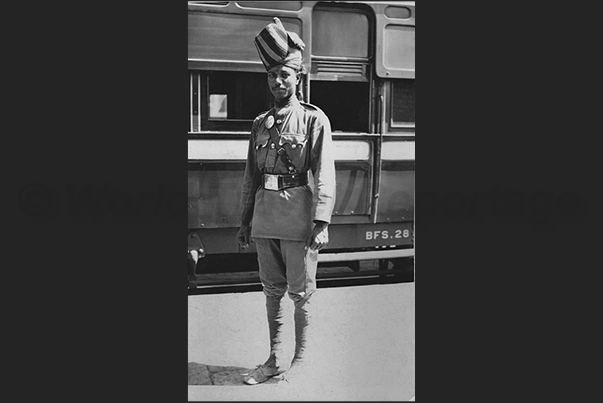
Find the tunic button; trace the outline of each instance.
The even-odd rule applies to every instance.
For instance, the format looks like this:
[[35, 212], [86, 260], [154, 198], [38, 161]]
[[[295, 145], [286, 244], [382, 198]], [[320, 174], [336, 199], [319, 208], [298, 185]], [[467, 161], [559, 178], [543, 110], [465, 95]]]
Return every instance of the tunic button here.
[[275, 148], [275, 144], [273, 142], [271, 145], [272, 150], [273, 149]]
[[294, 149], [298, 146], [295, 144], [293, 144], [292, 147]]
[[283, 122], [281, 121], [283, 120], [280, 119], [276, 120], [277, 125], [278, 124], [281, 124]]

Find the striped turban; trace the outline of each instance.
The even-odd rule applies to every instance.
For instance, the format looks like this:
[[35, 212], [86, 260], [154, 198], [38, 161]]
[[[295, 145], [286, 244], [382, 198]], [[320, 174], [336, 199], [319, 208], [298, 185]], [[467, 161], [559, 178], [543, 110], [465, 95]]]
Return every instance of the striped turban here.
[[273, 23], [268, 24], [255, 38], [254, 42], [262, 62], [267, 71], [279, 64], [290, 67], [297, 70], [301, 68], [302, 64], [302, 52], [305, 48], [305, 44], [296, 33], [286, 31], [281, 21], [277, 17], [273, 17]]

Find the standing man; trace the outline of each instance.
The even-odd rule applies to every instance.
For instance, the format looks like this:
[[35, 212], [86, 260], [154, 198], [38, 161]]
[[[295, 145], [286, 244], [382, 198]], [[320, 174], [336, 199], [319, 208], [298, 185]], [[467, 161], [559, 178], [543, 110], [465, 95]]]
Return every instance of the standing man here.
[[245, 376], [244, 382], [251, 385], [261, 383], [283, 372], [277, 361], [277, 350], [280, 340], [280, 328], [282, 324], [282, 300], [286, 292], [294, 304], [295, 352], [291, 365], [284, 377], [288, 381], [297, 378], [298, 374], [308, 371], [305, 355], [307, 332], [311, 319], [310, 298], [316, 289], [316, 273], [318, 261], [318, 251], [328, 243], [328, 229], [335, 200], [335, 172], [330, 121], [318, 107], [298, 101], [295, 91], [303, 73], [302, 54], [305, 44], [295, 33], [287, 32], [277, 17], [255, 37], [255, 46], [268, 73], [267, 83], [275, 99], [273, 108], [257, 117], [253, 122], [241, 198], [241, 226], [236, 239], [244, 249], [253, 238], [257, 248], [260, 278], [265, 296], [270, 340], [270, 353], [268, 359]]

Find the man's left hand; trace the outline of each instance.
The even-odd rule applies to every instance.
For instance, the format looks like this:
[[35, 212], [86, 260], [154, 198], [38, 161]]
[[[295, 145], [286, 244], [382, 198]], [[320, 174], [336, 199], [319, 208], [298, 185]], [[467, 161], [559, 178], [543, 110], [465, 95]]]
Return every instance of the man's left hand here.
[[306, 246], [313, 250], [319, 250], [328, 244], [329, 240], [328, 229], [328, 222], [317, 221], [307, 242]]

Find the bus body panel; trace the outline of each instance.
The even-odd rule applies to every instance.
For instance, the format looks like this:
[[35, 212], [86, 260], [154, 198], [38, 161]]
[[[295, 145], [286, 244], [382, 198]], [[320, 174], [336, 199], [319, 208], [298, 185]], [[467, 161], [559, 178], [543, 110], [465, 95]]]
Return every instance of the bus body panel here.
[[[188, 11], [189, 120], [188, 173], [188, 234], [196, 234], [203, 245], [204, 254], [246, 255], [255, 253], [255, 245], [244, 250], [239, 247], [235, 239], [239, 227], [240, 197], [251, 124], [257, 114], [270, 108], [270, 97], [265, 80], [265, 72], [253, 43], [253, 37], [276, 16], [280, 18], [286, 29], [298, 33], [305, 43], [304, 66], [307, 72], [299, 88], [301, 99], [322, 108], [331, 120], [336, 157], [336, 202], [329, 231], [331, 240], [324, 252], [334, 259], [347, 253], [377, 251], [385, 256], [394, 256], [389, 250], [403, 249], [414, 255], [414, 95], [415, 59], [414, 48], [415, 2], [302, 2], [189, 2]], [[355, 20], [359, 32], [351, 32], [345, 22]], [[328, 43], [320, 40], [326, 35], [333, 35]]]

